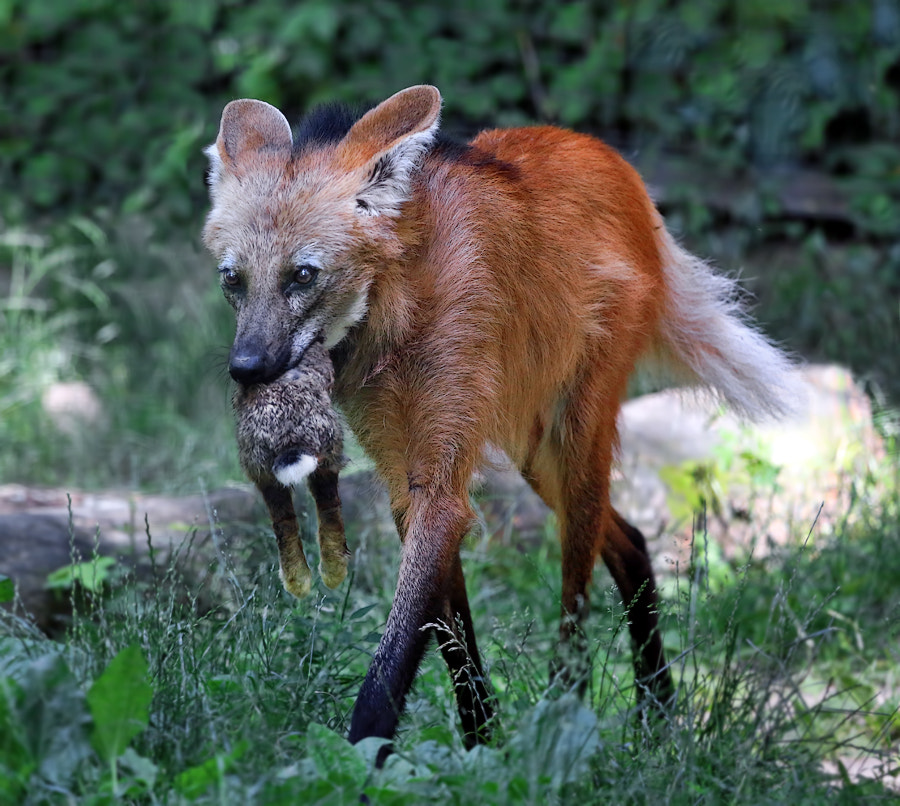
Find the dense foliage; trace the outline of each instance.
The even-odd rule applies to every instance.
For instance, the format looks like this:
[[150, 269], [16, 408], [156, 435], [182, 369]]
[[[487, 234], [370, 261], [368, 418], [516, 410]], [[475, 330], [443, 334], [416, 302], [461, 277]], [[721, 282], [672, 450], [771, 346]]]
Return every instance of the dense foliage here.
[[[315, 0], [258, 3], [235, 0], [151, 0], [127, 5], [109, 0], [4, 0], [0, 5], [0, 93], [4, 99], [2, 209], [9, 210], [12, 195], [29, 210], [57, 211], [60, 205], [152, 209], [161, 204], [173, 215], [192, 216], [202, 196], [200, 145], [211, 139], [221, 104], [235, 96], [262, 97], [295, 116], [321, 99], [375, 100], [412, 83], [433, 82], [445, 92], [445, 119], [460, 130], [544, 120], [601, 133], [632, 149], [663, 147], [697, 152], [728, 171], [819, 161], [835, 172], [865, 173], [884, 179], [900, 167], [900, 5], [894, 0], [815, 4], [802, 0], [725, 0], [544, 3], [540, 0], [478, 0], [452, 4]], [[899, 214], [897, 194], [872, 201], [874, 215]]]
[[[894, 497], [872, 523], [809, 547], [786, 549], [738, 570], [733, 585], [717, 590], [719, 573], [698, 543], [692, 569], [677, 579], [663, 611], [664, 639], [679, 682], [679, 700], [667, 721], [640, 720], [630, 707], [634, 696], [625, 616], [615, 591], [598, 583], [587, 637], [594, 668], [584, 702], [549, 683], [548, 664], [557, 637], [559, 549], [550, 540], [533, 552], [483, 543], [463, 550], [475, 613], [498, 710], [494, 742], [471, 752], [464, 751], [450, 682], [438, 651], [428, 652], [386, 769], [372, 769], [380, 738], [352, 746], [344, 739], [356, 690], [384, 622], [397, 565], [396, 551], [385, 541], [354, 536], [353, 574], [336, 592], [317, 585], [311, 598], [299, 603], [283, 592], [272, 564], [245, 560], [252, 534], [232, 534], [232, 549], [203, 562], [219, 605], [204, 610], [194, 586], [182, 587], [190, 556], [140, 582], [118, 567], [94, 575], [88, 566], [75, 579], [107, 578], [74, 616], [66, 643], [51, 641], [0, 609], [0, 802], [27, 804], [355, 804], [364, 791], [372, 804], [816, 804], [894, 803], [896, 774], [898, 614], [892, 583], [900, 569], [895, 551], [899, 511]], [[0, 576], [0, 602], [13, 595]]]

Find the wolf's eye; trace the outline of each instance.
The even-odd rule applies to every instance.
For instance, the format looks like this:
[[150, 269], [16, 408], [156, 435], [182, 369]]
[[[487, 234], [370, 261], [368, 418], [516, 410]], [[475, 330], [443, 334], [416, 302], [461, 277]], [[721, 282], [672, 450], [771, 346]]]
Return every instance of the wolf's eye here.
[[240, 285], [241, 281], [239, 273], [232, 268], [222, 268], [220, 271], [223, 283], [227, 286], [234, 288]]
[[316, 279], [318, 272], [318, 268], [309, 264], [302, 264], [296, 268], [293, 277], [293, 281], [299, 285], [304, 286], [310, 285]]

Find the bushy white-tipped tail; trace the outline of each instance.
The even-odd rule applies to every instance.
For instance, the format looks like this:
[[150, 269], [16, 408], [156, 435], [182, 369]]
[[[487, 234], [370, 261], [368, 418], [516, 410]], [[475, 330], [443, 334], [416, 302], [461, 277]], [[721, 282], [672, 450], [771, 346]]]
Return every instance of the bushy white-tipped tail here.
[[667, 295], [665, 309], [659, 330], [660, 344], [667, 365], [676, 370], [683, 380], [709, 387], [721, 396], [739, 414], [753, 420], [790, 415], [798, 409], [804, 397], [803, 386], [796, 368], [790, 359], [749, 323], [740, 301], [740, 289], [735, 281], [716, 272], [705, 262], [682, 249], [662, 226], [659, 231]]

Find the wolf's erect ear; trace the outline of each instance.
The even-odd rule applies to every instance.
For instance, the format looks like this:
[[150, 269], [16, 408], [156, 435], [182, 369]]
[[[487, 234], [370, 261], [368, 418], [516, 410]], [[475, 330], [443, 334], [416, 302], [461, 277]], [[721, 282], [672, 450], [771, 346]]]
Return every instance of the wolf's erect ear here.
[[396, 216], [409, 194], [410, 175], [421, 157], [433, 141], [437, 130], [442, 96], [434, 86], [420, 85], [400, 91], [372, 109], [356, 122], [338, 146], [337, 159], [341, 168], [353, 172], [365, 169], [365, 178], [357, 194], [357, 208], [363, 214]]
[[282, 113], [270, 104], [257, 100], [243, 99], [230, 102], [223, 110], [219, 133], [215, 143], [204, 150], [210, 160], [210, 185], [215, 185], [223, 171], [239, 171], [246, 161], [262, 152], [283, 157], [286, 161], [290, 156], [292, 147], [292, 135], [290, 126]]

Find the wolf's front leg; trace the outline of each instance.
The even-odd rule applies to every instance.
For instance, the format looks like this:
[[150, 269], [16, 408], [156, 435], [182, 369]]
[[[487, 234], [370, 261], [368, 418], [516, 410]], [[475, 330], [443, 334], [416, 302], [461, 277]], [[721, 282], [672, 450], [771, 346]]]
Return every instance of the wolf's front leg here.
[[[371, 736], [393, 739], [401, 713], [431, 632], [428, 628], [446, 616], [445, 604], [450, 576], [458, 559], [459, 546], [474, 518], [464, 492], [456, 495], [438, 492], [414, 495], [407, 518], [397, 589], [385, 630], [362, 687], [352, 715], [349, 740], [354, 743]], [[380, 767], [390, 749], [386, 746], [380, 750], [377, 762]]]

